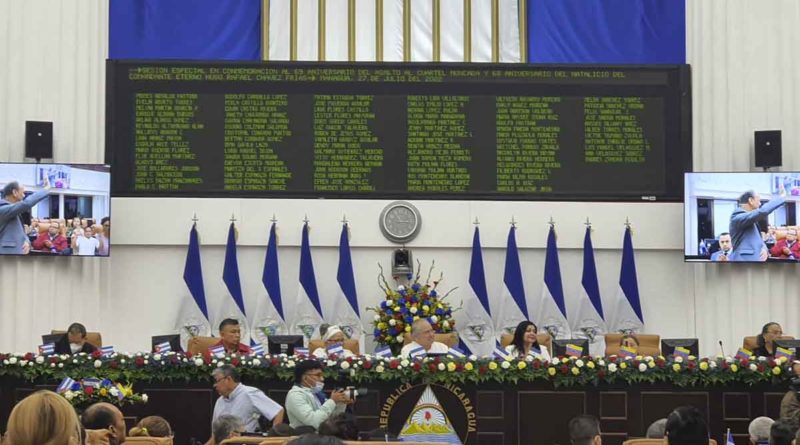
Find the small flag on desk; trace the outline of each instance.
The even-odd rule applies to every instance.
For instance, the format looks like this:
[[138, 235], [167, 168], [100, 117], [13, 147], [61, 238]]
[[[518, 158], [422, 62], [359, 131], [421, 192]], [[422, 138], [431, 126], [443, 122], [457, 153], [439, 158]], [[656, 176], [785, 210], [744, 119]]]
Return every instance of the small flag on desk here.
[[572, 344], [567, 344], [566, 347], [566, 355], [572, 357], [582, 357], [584, 348], [580, 346]]
[[743, 348], [739, 348], [736, 354], [735, 353], [735, 358], [742, 360], [743, 359], [748, 359], [753, 356], [752, 352], [747, 349]]
[[390, 346], [386, 346], [376, 349], [374, 355], [378, 357], [382, 357], [387, 358], [392, 357], [392, 353], [391, 348]]
[[776, 347], [775, 352], [775, 358], [779, 358], [784, 357], [788, 360], [786, 361], [792, 360], [794, 355], [794, 350], [781, 347]]
[[45, 343], [47, 344], [40, 345], [38, 346], [38, 350], [41, 355], [49, 355], [54, 354], [55, 350], [55, 344], [53, 343]]
[[155, 345], [155, 352], [158, 353], [164, 353], [171, 352], [171, 346], [169, 342], [163, 342]]
[[82, 383], [84, 387], [89, 387], [100, 388], [101, 384], [101, 380], [97, 378], [86, 378], [84, 379], [83, 379]]
[[294, 355], [301, 356], [307, 356], [309, 355], [309, 351], [308, 348], [300, 347], [294, 349]]
[[735, 441], [733, 439], [730, 429], [727, 429], [726, 440], [726, 445], [735, 445]]
[[101, 352], [102, 356], [107, 357], [109, 357], [114, 354], [114, 347], [109, 345], [110, 346], [105, 346], [101, 347]]
[[510, 360], [511, 356], [502, 348], [498, 346], [493, 350], [492, 357], [497, 359], [504, 360]]
[[636, 348], [623, 345], [622, 347], [621, 345], [619, 352], [619, 356], [626, 358], [634, 358], [637, 356], [637, 352]]
[[223, 345], [216, 345], [218, 346], [213, 346], [208, 349], [209, 352], [214, 355], [224, 354], [225, 350]]
[[327, 347], [327, 351], [328, 355], [343, 355], [344, 351], [343, 344], [341, 343], [336, 343], [332, 345]]
[[685, 359], [689, 357], [691, 351], [689, 349], [682, 347], [675, 347], [673, 352], [673, 356], [676, 357], [681, 357]]
[[58, 386], [56, 390], [57, 393], [62, 393], [70, 389], [75, 382], [75, 380], [69, 377], [65, 377]]
[[535, 348], [530, 348], [528, 352], [528, 356], [535, 357], [533, 358], [539, 357], [543, 354], [541, 354], [541, 349]]
[[414, 358], [415, 358], [427, 355], [425, 349], [421, 346], [418, 347], [409, 351], [409, 357], [413, 359]]
[[263, 345], [260, 343], [255, 343], [251, 348], [251, 354], [253, 355], [262, 356], [266, 353], [265, 352]]
[[454, 347], [449, 349], [447, 354], [452, 357], [459, 358], [463, 358], [466, 356], [464, 352], [464, 351], [461, 350], [457, 348]]

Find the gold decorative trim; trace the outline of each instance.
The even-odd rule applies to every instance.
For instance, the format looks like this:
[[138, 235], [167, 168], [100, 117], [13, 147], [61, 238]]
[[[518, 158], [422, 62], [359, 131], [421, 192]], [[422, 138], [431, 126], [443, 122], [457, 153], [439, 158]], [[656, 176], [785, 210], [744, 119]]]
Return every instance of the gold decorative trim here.
[[376, 4], [375, 5], [376, 15], [375, 19], [376, 27], [375, 25], [376, 33], [375, 59], [378, 63], [383, 61], [383, 24], [384, 20], [383, 9], [383, 0], [375, 0]]
[[297, 61], [297, 52], [298, 44], [297, 40], [298, 30], [298, 0], [291, 0], [290, 7], [290, 61]]
[[440, 62], [441, 60], [441, 0], [433, 0], [432, 27], [433, 41], [432, 58], [434, 62]]
[[463, 58], [464, 62], [471, 62], [471, 38], [472, 34], [471, 29], [472, 25], [471, 14], [472, 16], [471, 5], [471, 0], [463, 0], [464, 5], [463, 8], [464, 12], [463, 13], [464, 44], [464, 53]]
[[500, 58], [499, 31], [499, 0], [492, 0], [491, 7], [491, 28], [492, 50], [492, 63], [498, 63]]
[[318, 0], [318, 61], [326, 61], [326, 0]]
[[270, 15], [269, 17], [270, 9], [270, 0], [262, 0], [261, 21], [261, 47], [262, 51], [261, 57], [263, 61], [269, 61], [269, 33]]
[[527, 0], [518, 0], [519, 37], [520, 63], [528, 63], [527, 42]]
[[348, 5], [348, 60], [353, 63], [356, 59], [356, 0], [349, 0]]
[[411, 0], [404, 0], [403, 11], [403, 59], [405, 63], [411, 61]]

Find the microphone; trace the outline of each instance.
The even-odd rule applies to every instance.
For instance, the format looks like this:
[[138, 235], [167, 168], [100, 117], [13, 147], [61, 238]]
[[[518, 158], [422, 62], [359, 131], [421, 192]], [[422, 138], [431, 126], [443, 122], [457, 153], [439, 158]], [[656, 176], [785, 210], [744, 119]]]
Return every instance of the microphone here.
[[723, 344], [722, 340], [720, 340], [718, 341], [720, 349], [723, 357], [725, 357], [726, 356], [724, 352]]

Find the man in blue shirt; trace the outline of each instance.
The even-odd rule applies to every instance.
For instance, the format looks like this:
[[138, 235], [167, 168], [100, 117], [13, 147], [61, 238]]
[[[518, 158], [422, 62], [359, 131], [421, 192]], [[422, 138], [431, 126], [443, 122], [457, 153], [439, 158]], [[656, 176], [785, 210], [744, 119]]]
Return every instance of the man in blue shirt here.
[[272, 421], [276, 425], [283, 422], [284, 410], [280, 405], [265, 395], [260, 389], [242, 384], [239, 372], [233, 366], [225, 365], [213, 370], [212, 375], [215, 381], [214, 388], [220, 395], [216, 402], [213, 413], [212, 422], [222, 415], [233, 415], [242, 421], [245, 431], [254, 432], [258, 426], [258, 420], [261, 415]]

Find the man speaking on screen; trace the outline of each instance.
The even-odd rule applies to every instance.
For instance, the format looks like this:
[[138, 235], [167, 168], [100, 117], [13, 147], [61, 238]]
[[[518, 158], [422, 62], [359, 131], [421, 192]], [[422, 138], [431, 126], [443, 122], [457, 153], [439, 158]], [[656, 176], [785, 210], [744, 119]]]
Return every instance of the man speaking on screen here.
[[779, 196], [774, 197], [762, 206], [758, 193], [751, 191], [744, 192], [738, 199], [739, 207], [731, 214], [730, 231], [733, 247], [732, 252], [729, 256], [729, 261], [750, 262], [766, 261], [769, 253], [757, 225], [758, 220], [765, 217], [785, 203], [785, 189], [781, 186]]
[[48, 196], [50, 187], [49, 178], [45, 174], [44, 179], [43, 190], [34, 193], [26, 198], [24, 186], [16, 181], [11, 181], [2, 188], [2, 199], [0, 199], [0, 255], [19, 254], [25, 255], [29, 253], [31, 246], [30, 241], [26, 235], [19, 215], [30, 210], [35, 205]]

